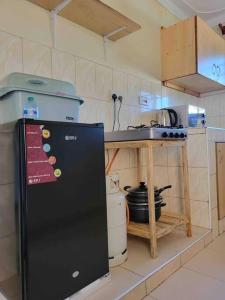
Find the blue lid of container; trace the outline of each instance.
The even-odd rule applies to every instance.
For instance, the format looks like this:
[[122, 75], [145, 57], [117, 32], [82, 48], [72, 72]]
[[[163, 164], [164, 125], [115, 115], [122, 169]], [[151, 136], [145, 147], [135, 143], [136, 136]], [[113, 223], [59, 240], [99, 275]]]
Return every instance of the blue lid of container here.
[[68, 82], [34, 75], [21, 73], [11, 73], [1, 81], [0, 86], [0, 100], [7, 94], [16, 91], [25, 91], [54, 96], [59, 97], [68, 98], [72, 100], [76, 100], [80, 102], [81, 105], [84, 101], [80, 97], [76, 96], [76, 91], [74, 85]]

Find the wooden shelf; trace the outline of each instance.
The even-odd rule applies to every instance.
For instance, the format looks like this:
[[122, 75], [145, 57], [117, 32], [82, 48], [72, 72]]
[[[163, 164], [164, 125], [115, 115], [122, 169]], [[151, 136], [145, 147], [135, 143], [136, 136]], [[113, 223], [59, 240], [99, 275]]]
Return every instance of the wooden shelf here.
[[[137, 182], [140, 182], [142, 178], [141, 169], [142, 171], [141, 152], [141, 148], [147, 148], [147, 159], [146, 163], [148, 194], [148, 204], [149, 214], [151, 217], [148, 224], [143, 224], [131, 222], [128, 223], [127, 229], [130, 234], [146, 238], [150, 240], [150, 249], [152, 258], [157, 256], [157, 239], [169, 233], [178, 226], [185, 224], [185, 230], [188, 237], [192, 235], [191, 219], [189, 189], [189, 183], [187, 155], [187, 142], [183, 140], [140, 140], [138, 141], [133, 141], [113, 142], [105, 143], [105, 149], [115, 149], [114, 153], [106, 169], [106, 176], [110, 173], [114, 162], [120, 150], [128, 148], [136, 149], [137, 159]], [[184, 189], [183, 208], [183, 214], [178, 214], [170, 213], [163, 214], [158, 222], [155, 221], [155, 208], [154, 185], [154, 155], [153, 151], [154, 147], [167, 147], [170, 146], [175, 146], [181, 148], [183, 166], [182, 169], [183, 177], [182, 175]]]
[[[156, 238], [158, 239], [170, 233], [177, 227], [185, 224], [185, 217], [169, 215], [163, 215], [156, 224]], [[149, 228], [149, 224], [130, 222], [127, 229], [129, 234], [149, 239], [151, 238], [151, 236]]]
[[189, 94], [193, 96], [200, 97], [201, 94], [207, 93], [213, 91], [221, 91], [225, 89], [225, 86], [219, 83], [201, 75], [202, 74], [191, 74], [193, 75], [189, 75], [182, 77], [165, 81], [162, 84], [167, 87], [170, 88]]
[[[84, 27], [97, 33], [104, 37], [113, 32], [119, 29], [125, 28], [109, 37], [110, 40], [115, 41], [135, 31], [139, 30], [141, 26], [104, 3], [99, 0], [72, 0], [69, 4], [64, 7], [59, 14], [61, 16]], [[63, 0], [27, 0], [42, 7], [50, 11], [57, 7]]]

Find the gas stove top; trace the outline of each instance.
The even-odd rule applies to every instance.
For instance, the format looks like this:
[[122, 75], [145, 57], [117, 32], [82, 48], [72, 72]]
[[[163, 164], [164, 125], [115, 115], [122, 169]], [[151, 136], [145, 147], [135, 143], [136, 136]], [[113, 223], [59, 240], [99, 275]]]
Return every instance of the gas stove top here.
[[124, 130], [111, 132], [106, 132], [105, 135], [105, 142], [127, 141], [144, 140], [176, 140], [181, 139], [183, 140], [187, 138], [187, 130], [186, 128], [182, 128], [160, 127], [150, 127], [143, 125], [135, 127], [131, 126], [128, 126], [128, 130]]

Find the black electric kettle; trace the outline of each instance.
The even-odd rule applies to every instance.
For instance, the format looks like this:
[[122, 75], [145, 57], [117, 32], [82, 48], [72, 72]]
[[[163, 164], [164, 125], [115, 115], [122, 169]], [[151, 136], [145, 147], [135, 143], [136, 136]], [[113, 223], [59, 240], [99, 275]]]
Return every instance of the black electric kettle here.
[[161, 109], [157, 111], [157, 123], [162, 126], [169, 127], [177, 127], [178, 125], [178, 116], [176, 111], [172, 109], [168, 108], [166, 109]]

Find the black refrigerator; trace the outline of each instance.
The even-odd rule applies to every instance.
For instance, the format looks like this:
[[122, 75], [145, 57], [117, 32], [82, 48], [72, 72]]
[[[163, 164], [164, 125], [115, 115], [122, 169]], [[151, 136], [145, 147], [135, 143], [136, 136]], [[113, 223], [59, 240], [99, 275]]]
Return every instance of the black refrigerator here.
[[17, 247], [19, 274], [18, 278], [21, 288], [20, 300], [63, 300], [100, 278], [105, 276], [109, 273], [108, 262], [107, 222], [105, 180], [104, 139], [103, 124], [86, 124], [45, 121], [24, 119], [18, 121], [16, 133], [18, 164], [16, 214], [17, 220]]

